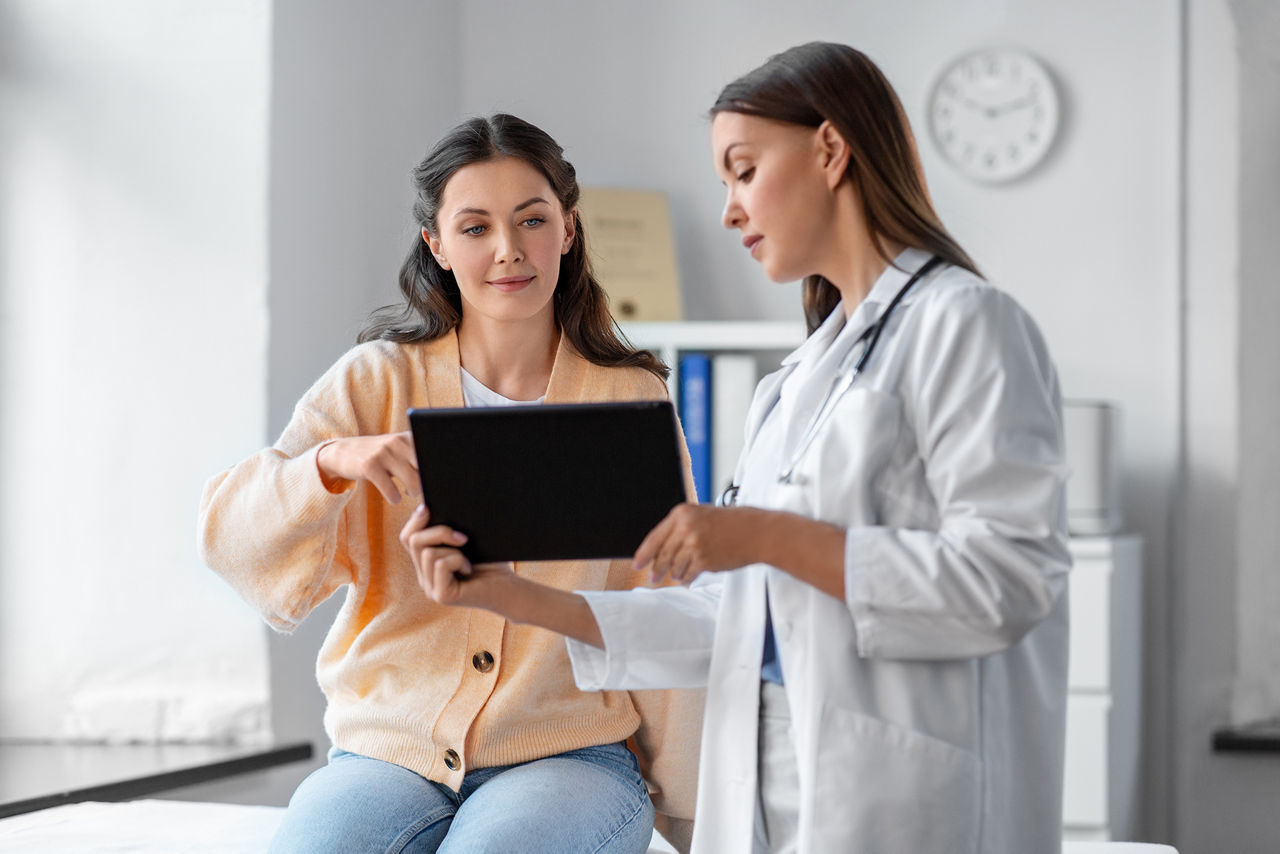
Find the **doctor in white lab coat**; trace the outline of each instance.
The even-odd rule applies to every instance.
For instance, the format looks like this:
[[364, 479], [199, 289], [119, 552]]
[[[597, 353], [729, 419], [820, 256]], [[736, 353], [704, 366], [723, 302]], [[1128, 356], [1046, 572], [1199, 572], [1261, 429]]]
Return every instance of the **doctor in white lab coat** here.
[[590, 690], [707, 686], [693, 850], [707, 854], [870, 852], [874, 854], [1046, 854], [1060, 850], [1067, 655], [1067, 551], [1060, 391], [1052, 362], [1036, 325], [1011, 297], [987, 284], [935, 217], [897, 97], [869, 59], [846, 46], [817, 43], [792, 48], [725, 88], [711, 113], [715, 166], [728, 191], [724, 220], [774, 281], [804, 279], [810, 337], [759, 385], [749, 414], [734, 506], [680, 505], [644, 540], [635, 562], [692, 584], [651, 590], [575, 594], [541, 588], [498, 567], [472, 567], [449, 545], [451, 532], [416, 515], [401, 537], [414, 557], [425, 592], [438, 601], [479, 606], [566, 633], [579, 687]]

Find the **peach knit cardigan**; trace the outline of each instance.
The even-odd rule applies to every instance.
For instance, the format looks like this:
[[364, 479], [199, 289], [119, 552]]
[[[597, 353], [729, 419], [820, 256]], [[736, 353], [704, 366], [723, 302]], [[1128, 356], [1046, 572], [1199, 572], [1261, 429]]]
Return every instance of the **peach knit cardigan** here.
[[[371, 342], [353, 347], [305, 394], [277, 443], [208, 480], [202, 498], [198, 532], [202, 557], [279, 631], [291, 631], [316, 605], [346, 585], [345, 601], [320, 650], [316, 675], [327, 699], [326, 730], [338, 748], [395, 763], [457, 790], [466, 770], [527, 761], [581, 747], [631, 739], [659, 813], [674, 819], [692, 818], [702, 703], [701, 691], [583, 692], [576, 689], [563, 639], [550, 631], [511, 623], [487, 611], [439, 606], [426, 599], [397, 535], [417, 502], [390, 504], [369, 484], [342, 484], [332, 493], [322, 484], [315, 461], [316, 449], [331, 438], [405, 431], [409, 407], [455, 407], [463, 405], [457, 338], [453, 332], [428, 343]], [[546, 395], [546, 403], [666, 398], [663, 382], [645, 369], [601, 367], [585, 360], [562, 336]], [[626, 559], [515, 564], [517, 573], [565, 589], [624, 589], [646, 583]], [[455, 770], [445, 763], [449, 750], [460, 759]]]

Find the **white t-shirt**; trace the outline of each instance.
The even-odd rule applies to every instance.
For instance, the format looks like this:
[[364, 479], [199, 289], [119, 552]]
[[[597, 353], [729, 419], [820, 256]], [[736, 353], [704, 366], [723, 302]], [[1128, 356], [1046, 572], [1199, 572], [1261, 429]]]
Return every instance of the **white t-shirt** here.
[[507, 398], [490, 389], [479, 381], [464, 368], [460, 367], [464, 405], [469, 408], [539, 405], [545, 401], [545, 394], [532, 401], [520, 401]]

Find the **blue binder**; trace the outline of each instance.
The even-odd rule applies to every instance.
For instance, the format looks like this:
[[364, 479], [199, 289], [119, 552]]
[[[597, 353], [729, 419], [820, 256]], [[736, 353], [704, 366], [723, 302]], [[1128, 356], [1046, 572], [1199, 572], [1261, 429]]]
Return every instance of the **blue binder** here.
[[692, 352], [681, 355], [679, 361], [679, 414], [690, 456], [697, 498], [700, 503], [709, 503], [711, 499], [712, 458], [711, 447], [711, 361], [708, 354]]

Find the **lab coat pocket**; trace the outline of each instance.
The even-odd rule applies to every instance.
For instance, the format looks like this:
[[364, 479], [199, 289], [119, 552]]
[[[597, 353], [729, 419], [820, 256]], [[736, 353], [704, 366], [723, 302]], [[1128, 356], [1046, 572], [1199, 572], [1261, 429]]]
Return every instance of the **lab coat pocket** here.
[[818, 750], [816, 783], [818, 826], [826, 844], [844, 844], [844, 849], [820, 846], [814, 850], [849, 850], [856, 843], [860, 850], [922, 854], [967, 854], [977, 850], [982, 798], [981, 762], [976, 755], [943, 741], [884, 721], [829, 706], [820, 727], [824, 739]]
[[816, 516], [834, 524], [875, 524], [878, 520], [878, 510], [875, 500], [876, 484], [892, 459], [903, 421], [901, 402], [895, 395], [856, 386], [847, 391], [835, 405], [824, 427], [815, 438], [806, 463], [815, 484]]

